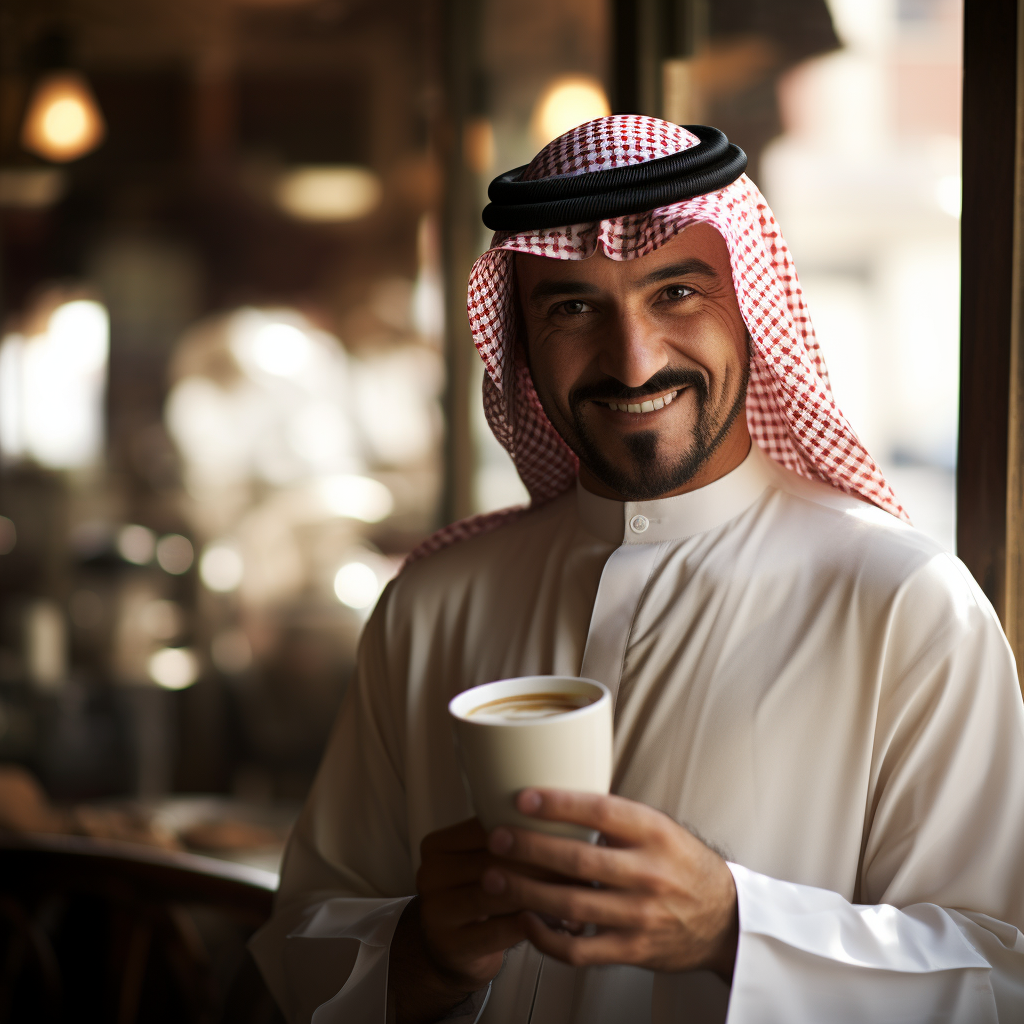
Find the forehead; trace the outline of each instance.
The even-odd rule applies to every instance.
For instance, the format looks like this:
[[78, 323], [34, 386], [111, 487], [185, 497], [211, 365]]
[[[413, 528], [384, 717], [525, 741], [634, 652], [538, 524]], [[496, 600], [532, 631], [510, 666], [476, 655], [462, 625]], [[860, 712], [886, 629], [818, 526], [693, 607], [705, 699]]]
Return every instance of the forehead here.
[[626, 260], [613, 260], [600, 249], [591, 257], [581, 260], [565, 260], [518, 252], [514, 253], [516, 274], [521, 287], [528, 287], [543, 279], [582, 282], [605, 286], [619, 282], [626, 283], [644, 278], [660, 269], [696, 259], [707, 265], [726, 281], [732, 277], [728, 249], [723, 236], [710, 224], [698, 223], [689, 226], [657, 249], [643, 256]]

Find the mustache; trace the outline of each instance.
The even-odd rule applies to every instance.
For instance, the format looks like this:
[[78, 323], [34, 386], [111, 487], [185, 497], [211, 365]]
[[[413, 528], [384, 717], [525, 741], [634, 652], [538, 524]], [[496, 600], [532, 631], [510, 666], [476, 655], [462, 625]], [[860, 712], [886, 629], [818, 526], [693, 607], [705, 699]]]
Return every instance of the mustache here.
[[636, 402], [665, 391], [693, 387], [702, 405], [708, 396], [708, 382], [703, 374], [695, 369], [665, 367], [638, 387], [627, 387], [613, 377], [607, 376], [602, 380], [576, 386], [569, 391], [568, 400], [570, 408], [577, 409], [586, 401], [615, 402]]

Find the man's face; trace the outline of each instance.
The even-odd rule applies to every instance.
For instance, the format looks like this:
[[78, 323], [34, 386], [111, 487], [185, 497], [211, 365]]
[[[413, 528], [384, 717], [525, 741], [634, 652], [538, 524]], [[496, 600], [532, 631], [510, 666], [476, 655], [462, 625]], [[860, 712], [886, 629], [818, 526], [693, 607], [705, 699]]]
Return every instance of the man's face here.
[[645, 257], [615, 262], [602, 253], [578, 262], [516, 253], [515, 268], [529, 364], [538, 396], [549, 419], [581, 461], [581, 478], [591, 491], [626, 500], [644, 500], [679, 493], [710, 482], [736, 466], [750, 449], [744, 409], [749, 365], [747, 334], [734, 291], [727, 248], [722, 236], [708, 224], [695, 224]]

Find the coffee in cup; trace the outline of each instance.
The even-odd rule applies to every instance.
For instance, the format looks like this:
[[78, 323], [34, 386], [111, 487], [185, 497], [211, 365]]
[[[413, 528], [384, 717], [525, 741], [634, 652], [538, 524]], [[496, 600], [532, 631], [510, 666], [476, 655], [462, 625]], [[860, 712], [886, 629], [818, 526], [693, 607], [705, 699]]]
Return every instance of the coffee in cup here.
[[592, 841], [596, 833], [568, 823], [548, 822], [522, 815], [515, 807], [515, 796], [526, 787], [543, 787], [599, 793], [609, 792], [612, 767], [612, 705], [610, 693], [603, 684], [590, 680], [561, 676], [532, 676], [503, 680], [475, 687], [456, 696], [449, 704], [463, 774], [476, 814], [487, 831], [502, 823]]
[[502, 720], [515, 721], [548, 717], [585, 707], [599, 698], [595, 695], [585, 695], [562, 692], [550, 693], [539, 692], [501, 697], [483, 703], [467, 712], [465, 717], [475, 719], [495, 718]]

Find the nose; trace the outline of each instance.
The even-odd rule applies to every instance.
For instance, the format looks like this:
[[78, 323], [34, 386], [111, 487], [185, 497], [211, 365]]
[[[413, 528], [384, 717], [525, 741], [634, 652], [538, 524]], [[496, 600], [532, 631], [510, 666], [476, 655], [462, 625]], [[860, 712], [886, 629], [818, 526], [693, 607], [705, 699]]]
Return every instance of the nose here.
[[628, 387], [640, 387], [669, 363], [668, 347], [662, 335], [663, 328], [658, 324], [636, 314], [617, 318], [613, 328], [606, 333], [598, 358], [599, 369]]

